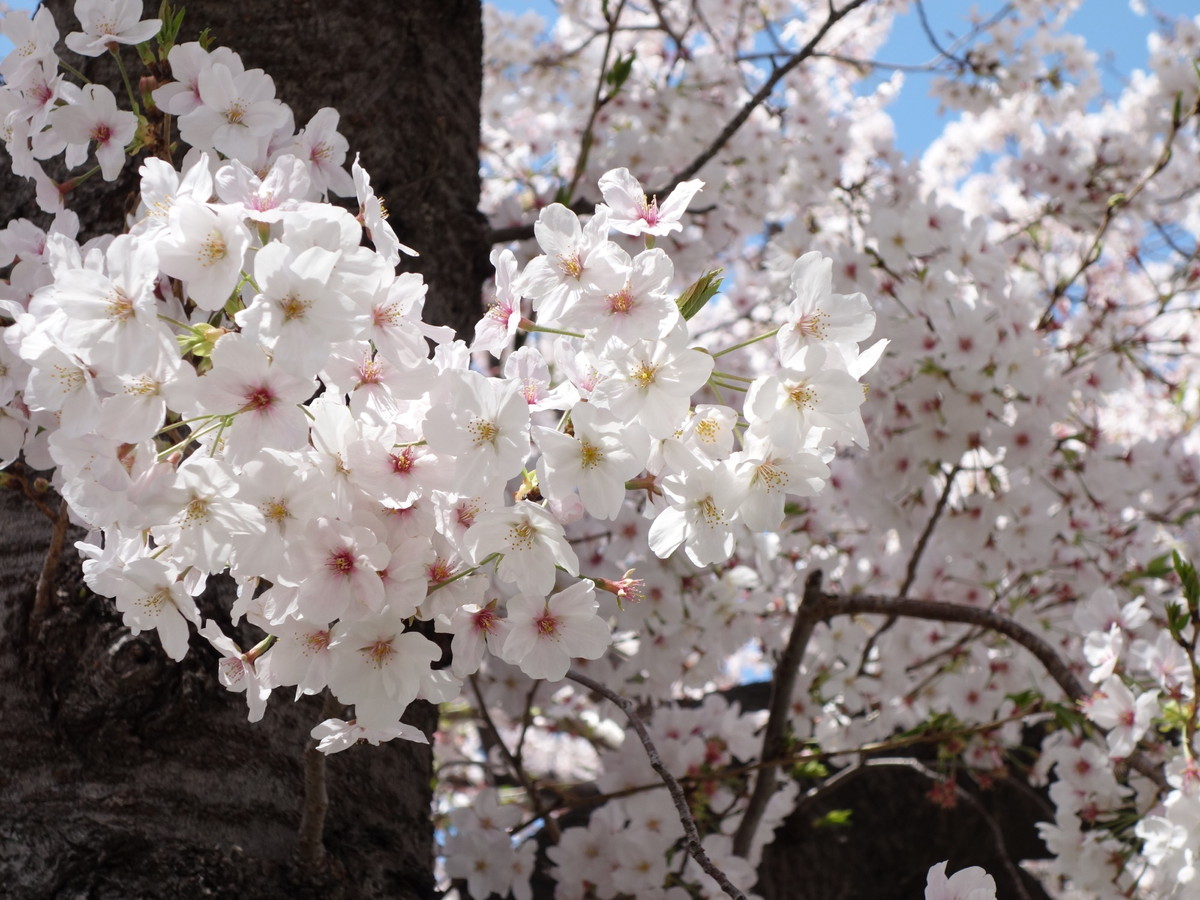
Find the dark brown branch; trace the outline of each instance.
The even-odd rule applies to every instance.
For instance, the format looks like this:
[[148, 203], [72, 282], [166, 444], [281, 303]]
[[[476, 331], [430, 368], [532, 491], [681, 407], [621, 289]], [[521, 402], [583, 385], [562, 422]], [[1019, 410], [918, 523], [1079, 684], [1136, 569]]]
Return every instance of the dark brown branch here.
[[69, 522], [69, 513], [67, 501], [62, 499], [54, 522], [50, 540], [37, 581], [33, 607], [28, 622], [28, 628], [31, 635], [37, 634], [42, 622], [51, 609], [55, 578]]
[[[324, 839], [325, 825], [329, 807], [329, 801], [326, 779], [326, 755], [318, 749], [318, 740], [310, 739], [307, 743], [303, 754], [304, 774], [304, 799], [298, 836], [297, 856], [300, 867], [311, 876], [321, 877], [328, 862]], [[326, 691], [321, 714], [326, 718], [332, 717], [340, 711], [341, 707], [332, 694]]]
[[[795, 616], [789, 640], [777, 664], [773, 678], [768, 718], [763, 734], [761, 760], [771, 760], [783, 756], [787, 749], [787, 736], [793, 692], [802, 662], [817, 619], [812, 614], [812, 610], [822, 593], [822, 571], [815, 568], [806, 578], [804, 592]], [[733, 853], [748, 859], [754, 837], [768, 804], [776, 789], [778, 771], [772, 765], [759, 769], [747, 809], [733, 838]]]
[[823, 593], [816, 600], [813, 614], [820, 620], [842, 615], [873, 614], [976, 625], [1006, 636], [1032, 653], [1069, 698], [1076, 703], [1090, 694], [1052, 646], [1031, 631], [1009, 618], [991, 610], [945, 602], [873, 595], [839, 595]]
[[693, 177], [712, 159], [748, 119], [755, 109], [764, 103], [781, 80], [801, 63], [812, 56], [820, 42], [834, 25], [850, 13], [865, 4], [868, 0], [853, 0], [840, 10], [836, 10], [831, 6], [829, 16], [813, 37], [787, 61], [778, 67], [760, 88], [741, 108], [702, 152], [682, 170], [674, 175], [665, 186], [648, 194], [664, 197], [678, 184]]
[[1200, 113], [1200, 98], [1188, 109], [1175, 111], [1159, 157], [1151, 168], [1145, 172], [1129, 191], [1113, 195], [1107, 204], [1100, 224], [1088, 248], [1075, 272], [1068, 278], [1060, 279], [1053, 289], [1051, 296], [1036, 326], [1039, 331], [1051, 326], [1055, 307], [1075, 282], [1100, 259], [1104, 237], [1120, 211], [1129, 206], [1154, 178], [1168, 166], [1173, 156], [1174, 141], [1186, 123]]
[[525, 771], [521, 761], [510, 751], [491, 716], [474, 675], [469, 680], [481, 714], [512, 774], [524, 788], [536, 815], [543, 821], [550, 843], [557, 843], [560, 836], [557, 824], [545, 809], [536, 786]]
[[746, 900], [745, 896], [711, 860], [703, 848], [696, 823], [683, 790], [678, 781], [664, 766], [657, 749], [636, 710], [633, 703], [590, 677], [573, 669], [568, 672], [566, 677], [611, 701], [622, 710], [641, 741], [651, 765], [668, 789], [685, 832], [687, 852], [700, 866], [733, 900]]
[[[1047, 642], [1011, 619], [990, 610], [944, 602], [869, 595], [838, 595], [822, 593], [816, 603], [813, 614], [818, 621], [841, 615], [874, 614], [975, 625], [1008, 637], [1034, 655], [1071, 701], [1078, 703], [1090, 694], [1067, 664]], [[1138, 751], [1128, 758], [1129, 766], [1149, 778], [1161, 789], [1167, 789], [1168, 785], [1161, 767]]]

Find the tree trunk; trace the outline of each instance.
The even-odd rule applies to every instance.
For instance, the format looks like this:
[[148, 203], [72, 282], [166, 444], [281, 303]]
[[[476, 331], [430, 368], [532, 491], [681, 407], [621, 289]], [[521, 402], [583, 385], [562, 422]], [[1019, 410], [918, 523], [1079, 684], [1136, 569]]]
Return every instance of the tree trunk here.
[[[330, 864], [318, 874], [295, 861], [304, 790], [303, 756], [310, 728], [323, 717], [318, 699], [294, 704], [276, 695], [262, 723], [249, 725], [243, 699], [216, 684], [215, 657], [199, 639], [181, 665], [165, 657], [154, 634], [131, 637], [108, 601], [82, 589], [73, 533], [42, 581], [50, 603], [44, 617], [32, 613], [53, 525], [9, 481], [0, 503], [0, 675], [6, 686], [0, 697], [0, 882], [9, 896], [118, 898], [207, 896], [253, 898], [320, 896], [432, 897], [431, 749], [399, 740], [379, 748], [353, 748], [327, 760], [329, 811], [324, 835]], [[334, 106], [342, 113], [341, 129], [388, 203], [399, 238], [423, 254], [404, 267], [422, 272], [430, 286], [426, 320], [453, 326], [466, 337], [480, 313], [480, 284], [488, 269], [485, 221], [477, 211], [482, 35], [480, 0], [398, 3], [384, 0], [260, 0], [250, 4], [189, 0], [181, 41], [194, 39], [202, 27], [275, 79], [278, 97], [293, 107], [300, 128], [319, 107]], [[114, 195], [112, 185], [87, 185], [98, 193], [69, 198], [90, 234], [118, 228], [136, 180]], [[29, 184], [13, 178], [6, 161], [0, 167], [0, 213], [38, 220]], [[437, 710], [425, 703], [410, 711], [410, 721], [432, 735]], [[69, 2], [50, 2], [63, 35], [74, 29]], [[58, 500], [49, 494], [44, 504], [57, 511]], [[207, 596], [209, 610], [226, 601]]]

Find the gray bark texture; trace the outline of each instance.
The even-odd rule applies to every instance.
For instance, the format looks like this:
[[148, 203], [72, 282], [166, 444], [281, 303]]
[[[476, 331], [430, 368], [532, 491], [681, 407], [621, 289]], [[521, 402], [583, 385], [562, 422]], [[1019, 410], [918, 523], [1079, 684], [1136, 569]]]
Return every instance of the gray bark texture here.
[[[167, 659], [153, 633], [132, 638], [109, 602], [83, 589], [72, 530], [54, 572], [45, 616], [31, 614], [53, 525], [9, 480], [0, 502], [0, 723], [0, 894], [19, 898], [350, 897], [424, 898], [434, 896], [431, 803], [432, 758], [429, 748], [399, 740], [378, 748], [355, 747], [327, 760], [326, 864], [315, 868], [296, 859], [304, 793], [304, 755], [310, 728], [323, 718], [319, 699], [293, 704], [284, 696], [275, 696], [262, 723], [249, 725], [242, 696], [228, 694], [216, 681], [216, 657], [199, 638], [182, 665]], [[467, 337], [480, 313], [480, 285], [488, 270], [484, 218], [477, 212], [482, 33], [480, 1], [256, 0], [252, 3], [190, 0], [180, 41], [194, 40], [202, 27], [275, 79], [277, 96], [293, 108], [300, 128], [319, 107], [335, 106], [353, 153], [358, 151], [401, 239], [423, 255], [401, 264], [431, 284], [425, 319], [454, 327]], [[136, 197], [135, 163], [117, 185], [89, 181], [68, 203], [81, 214], [86, 235], [116, 230]], [[12, 177], [6, 156], [0, 162], [0, 222], [23, 216], [44, 225], [28, 184]], [[437, 709], [420, 703], [408, 720], [432, 735]], [[73, 29], [69, 2], [50, 2], [63, 34]], [[229, 601], [218, 589], [202, 598], [209, 616]], [[70, 60], [105, 80], [104, 62]]]

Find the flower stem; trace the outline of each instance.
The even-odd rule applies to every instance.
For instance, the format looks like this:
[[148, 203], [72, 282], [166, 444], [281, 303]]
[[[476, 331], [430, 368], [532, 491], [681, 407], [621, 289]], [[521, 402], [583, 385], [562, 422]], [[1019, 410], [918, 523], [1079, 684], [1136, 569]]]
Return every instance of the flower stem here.
[[714, 358], [730, 353], [771, 337], [775, 336], [778, 332], [780, 328], [777, 328], [719, 351], [712, 353]]
[[138, 103], [126, 68], [120, 55], [114, 48], [109, 51], [115, 60], [120, 73], [130, 101], [132, 110], [136, 114], [140, 113], [140, 107]]
[[519, 323], [519, 327], [524, 331], [528, 333], [546, 333], [559, 335], [576, 338], [583, 338], [584, 334], [557, 329], [551, 327], [539, 325], [527, 318], [522, 318]]
[[500, 558], [502, 554], [496, 552], [489, 555], [477, 565], [467, 569], [445, 580], [432, 585], [427, 589], [427, 594], [431, 593], [444, 587], [459, 579], [472, 574], [493, 560]]

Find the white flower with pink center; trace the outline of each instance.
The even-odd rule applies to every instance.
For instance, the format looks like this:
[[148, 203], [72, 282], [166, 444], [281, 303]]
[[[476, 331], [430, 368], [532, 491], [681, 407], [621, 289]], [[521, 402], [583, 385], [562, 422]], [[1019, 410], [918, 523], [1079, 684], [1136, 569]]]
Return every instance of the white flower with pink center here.
[[1100, 727], [1108, 730], [1107, 739], [1110, 756], [1114, 758], [1126, 758], [1132, 753], [1141, 738], [1149, 728], [1153, 718], [1158, 711], [1158, 691], [1151, 691], [1135, 696], [1118, 676], [1110, 676], [1100, 685], [1100, 689], [1082, 703], [1083, 711], [1088, 718]]
[[668, 295], [667, 290], [674, 275], [674, 267], [669, 257], [660, 249], [645, 250], [632, 260], [623, 250], [616, 249], [605, 260], [606, 264], [598, 265], [581, 296], [564, 310], [559, 320], [564, 328], [580, 331], [591, 331], [597, 344], [602, 345], [614, 337], [626, 346], [646, 337], [663, 337], [677, 324], [679, 313], [673, 298]]
[[308, 444], [309, 420], [299, 405], [311, 397], [315, 389], [315, 379], [301, 377], [273, 362], [261, 346], [240, 334], [227, 334], [218, 341], [211, 355], [213, 367], [208, 374], [192, 383], [195, 398], [193, 409], [197, 415], [231, 416], [232, 420], [223, 435], [228, 459], [236, 464], [252, 459], [265, 447], [283, 451], [299, 450]]
[[522, 593], [507, 602], [509, 632], [503, 646], [502, 655], [506, 662], [519, 666], [528, 677], [556, 681], [565, 677], [573, 658], [597, 659], [604, 653], [611, 641], [610, 627], [597, 615], [598, 605], [591, 582], [581, 581], [549, 598]]
[[438, 622], [438, 630], [452, 633], [452, 672], [456, 677], [464, 678], [478, 671], [486, 649], [499, 657], [512, 624], [500, 615], [497, 606], [497, 601], [493, 601], [483, 607], [473, 604], [464, 605], [455, 611], [447, 624], [444, 619]]
[[682, 230], [681, 218], [691, 200], [705, 185], [702, 180], [692, 180], [679, 183], [660, 207], [656, 197], [647, 196], [642, 186], [626, 168], [617, 168], [606, 173], [599, 179], [599, 187], [609, 209], [611, 227], [626, 234], [637, 235], [665, 236], [673, 231]]
[[384, 607], [385, 589], [380, 573], [389, 563], [390, 551], [369, 528], [320, 517], [305, 530], [303, 561], [294, 573], [288, 573], [281, 577], [281, 581], [299, 586], [298, 604], [301, 614], [307, 619], [326, 622], [348, 615], [357, 617]]
[[162, 24], [160, 19], [149, 19], [142, 21], [143, 5], [142, 0], [76, 0], [74, 11], [82, 27], [82, 31], [68, 34], [65, 39], [66, 46], [80, 55], [94, 57], [103, 55], [114, 44], [136, 45], [148, 41], [158, 34]]
[[225, 635], [215, 621], [209, 619], [198, 632], [222, 655], [218, 665], [218, 680], [228, 690], [235, 693], [245, 692], [248, 705], [250, 722], [256, 722], [262, 719], [271, 690], [263, 673], [258, 670], [251, 654], [243, 653], [234, 641]]
[[566, 539], [563, 526], [545, 509], [525, 499], [512, 507], [481, 513], [466, 535], [465, 542], [477, 564], [492, 554], [502, 554], [497, 566], [497, 576], [501, 581], [516, 584], [519, 590], [544, 597], [553, 589], [557, 566], [572, 575], [578, 575], [578, 558]]
[[335, 625], [329, 647], [331, 655], [329, 686], [341, 702], [354, 704], [358, 722], [369, 727], [386, 727], [394, 724], [432, 678], [431, 665], [441, 658], [441, 651], [434, 643], [416, 632], [405, 631], [404, 620], [389, 609], [354, 622]]

